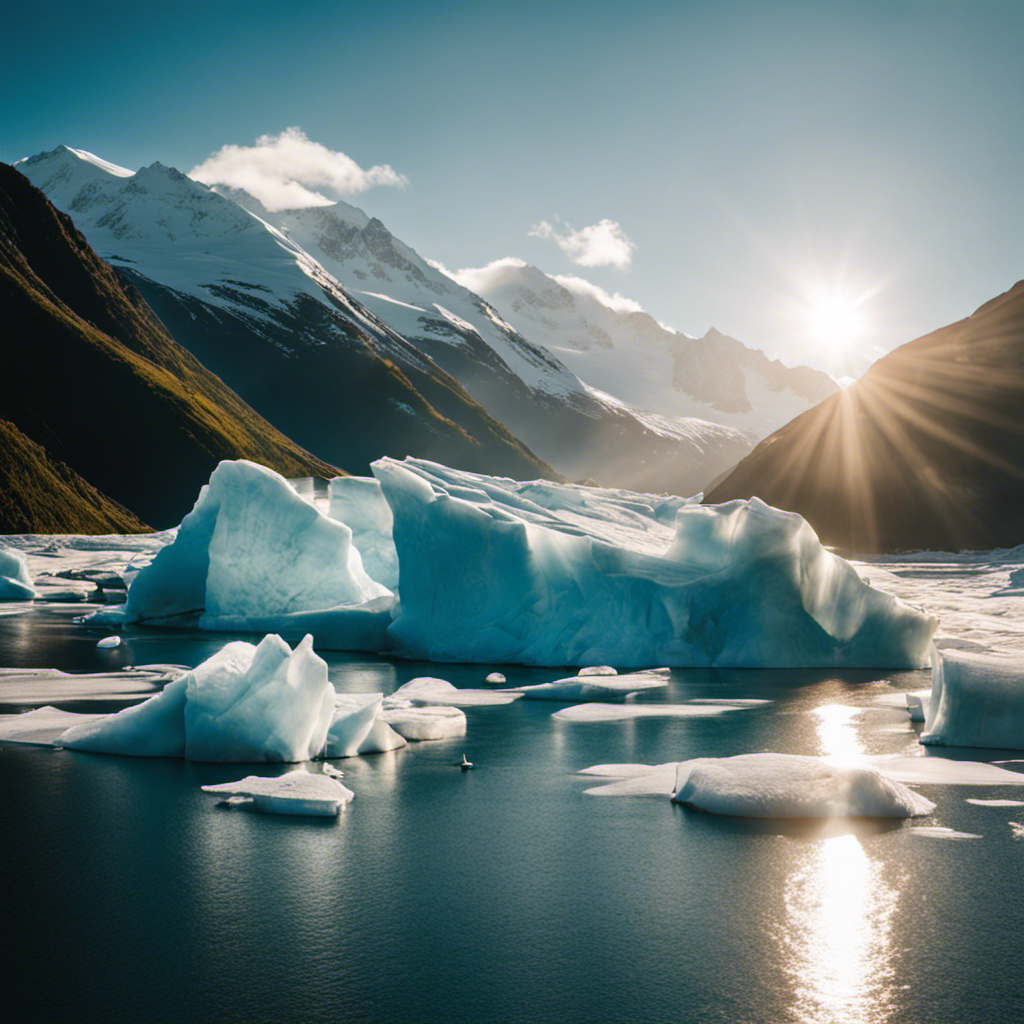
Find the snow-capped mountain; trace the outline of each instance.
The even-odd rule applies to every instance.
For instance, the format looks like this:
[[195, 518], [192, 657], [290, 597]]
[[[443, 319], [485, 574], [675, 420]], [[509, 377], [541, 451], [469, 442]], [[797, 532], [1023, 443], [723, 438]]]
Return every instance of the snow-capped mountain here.
[[506, 258], [479, 269], [459, 272], [458, 277], [497, 309], [503, 319], [536, 342], [542, 344], [584, 380], [635, 405], [667, 417], [696, 416], [752, 432], [760, 438], [839, 389], [829, 375], [805, 366], [791, 368], [712, 328], [700, 339], [666, 328], [628, 299], [612, 298], [580, 278], [554, 278], [520, 260]]
[[346, 203], [271, 213], [245, 191], [214, 185], [215, 190], [250, 210], [308, 253], [365, 306], [458, 379], [488, 409], [542, 457], [574, 479], [590, 477], [612, 484], [658, 490], [696, 491], [750, 449], [757, 437], [742, 427], [656, 410], [631, 401], [614, 387], [583, 380], [528, 331], [517, 331], [488, 301], [456, 281], [391, 234], [379, 220]]
[[520, 477], [551, 476], [553, 471], [474, 400], [450, 375], [360, 304], [310, 255], [269, 224], [178, 171], [157, 163], [133, 173], [84, 151], [63, 147], [20, 161], [16, 167], [70, 215], [93, 247], [135, 284], [175, 337], [258, 411], [313, 453], [354, 472], [366, 472], [370, 461], [386, 453], [455, 461], [470, 469], [494, 470]]

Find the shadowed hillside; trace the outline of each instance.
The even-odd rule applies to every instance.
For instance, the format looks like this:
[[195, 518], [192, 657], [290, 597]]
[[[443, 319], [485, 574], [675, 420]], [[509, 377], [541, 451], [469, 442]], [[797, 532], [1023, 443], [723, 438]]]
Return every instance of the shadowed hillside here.
[[965, 318], [900, 347], [874, 364], [862, 378], [769, 436], [705, 497], [709, 503], [757, 495], [769, 503], [804, 514], [824, 542], [859, 552], [923, 548], [960, 550], [1013, 546], [1024, 542], [1024, 280]]

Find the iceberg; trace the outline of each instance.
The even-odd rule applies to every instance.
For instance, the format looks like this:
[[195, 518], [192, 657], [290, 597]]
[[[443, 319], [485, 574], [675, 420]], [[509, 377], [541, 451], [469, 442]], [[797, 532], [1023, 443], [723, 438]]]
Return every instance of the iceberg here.
[[0, 601], [16, 601], [31, 600], [38, 596], [28, 569], [26, 557], [22, 552], [5, 547], [0, 547]]
[[296, 762], [321, 756], [335, 712], [335, 695], [328, 679], [327, 664], [312, 651], [312, 638], [308, 636], [293, 651], [277, 635], [269, 635], [257, 646], [241, 641], [233, 642], [141, 704], [73, 726], [59, 737], [59, 744], [70, 749], [139, 756], [176, 756], [195, 761]]
[[198, 622], [199, 628], [215, 630], [281, 631], [297, 635], [313, 630], [327, 639], [323, 646], [341, 645], [355, 649], [376, 649], [391, 618], [392, 592], [366, 574], [349, 527], [328, 517], [299, 495], [282, 476], [264, 467], [242, 460], [221, 462], [202, 489], [194, 507], [181, 523], [174, 541], [159, 551], [153, 561], [139, 572], [129, 587], [124, 622]]
[[399, 575], [398, 558], [392, 535], [393, 520], [390, 507], [384, 497], [379, 481], [372, 477], [349, 477], [334, 478], [329, 483], [329, 514], [331, 518], [348, 526], [352, 532], [352, 542], [361, 554], [364, 569], [372, 579], [393, 590], [397, 587]]
[[1024, 749], [1024, 668], [1019, 659], [952, 649], [932, 649], [932, 692], [926, 703], [925, 725], [920, 740], [922, 744], [990, 748]]
[[465, 714], [459, 708], [436, 706], [421, 707], [409, 706], [386, 708], [380, 712], [379, 720], [408, 741], [421, 741], [446, 739], [464, 736], [467, 730], [467, 722]]
[[883, 817], [904, 818], [927, 815], [936, 807], [932, 802], [873, 768], [836, 766], [816, 757], [774, 753], [755, 753], [723, 758], [699, 758], [682, 762], [677, 766], [674, 801], [712, 814], [762, 818]]
[[[419, 460], [380, 459], [371, 466], [393, 514], [393, 537], [400, 564], [401, 605], [387, 632], [391, 648], [403, 656], [427, 660], [557, 665], [788, 667], [920, 667], [925, 665], [937, 620], [866, 584], [848, 562], [826, 551], [804, 519], [754, 499], [710, 506], [611, 493], [575, 485], [529, 484], [459, 472]], [[668, 510], [675, 516], [672, 528], [664, 523]]]
[[357, 755], [369, 737], [381, 709], [383, 697], [381, 693], [365, 694], [335, 694], [333, 714], [322, 754], [326, 758], [343, 758]]
[[202, 791], [231, 798], [241, 798], [263, 812], [280, 814], [318, 816], [337, 816], [342, 808], [353, 799], [354, 794], [335, 777], [327, 774], [315, 774], [301, 769], [276, 778], [246, 777], [236, 782], [201, 786]]

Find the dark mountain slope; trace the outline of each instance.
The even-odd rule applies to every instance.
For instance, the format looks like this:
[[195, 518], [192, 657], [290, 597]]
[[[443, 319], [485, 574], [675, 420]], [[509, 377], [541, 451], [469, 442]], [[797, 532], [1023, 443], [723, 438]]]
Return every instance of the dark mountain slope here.
[[824, 542], [860, 552], [923, 548], [962, 550], [1012, 546], [1024, 542], [1024, 280], [965, 318], [900, 347], [874, 364], [862, 378], [769, 436], [705, 497], [708, 503], [756, 494], [769, 503], [804, 514]]
[[67, 216], [56, 210], [41, 192], [13, 168], [0, 163], [0, 300], [4, 313], [6, 382], [0, 393], [0, 415], [96, 487], [157, 527], [173, 526], [187, 511], [218, 460], [245, 457], [289, 475], [335, 475], [337, 470], [283, 436], [174, 341], [134, 288], [124, 285], [111, 267], [98, 258]]
[[151, 529], [126, 508], [104, 495], [66, 465], [51, 458], [44, 448], [28, 438], [12, 423], [0, 419], [0, 534], [35, 533], [63, 533], [90, 534], [147, 532]]

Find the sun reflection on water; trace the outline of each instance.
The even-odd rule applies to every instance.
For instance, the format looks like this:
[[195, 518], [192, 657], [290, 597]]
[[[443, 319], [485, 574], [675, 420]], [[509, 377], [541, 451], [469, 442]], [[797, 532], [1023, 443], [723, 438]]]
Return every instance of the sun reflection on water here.
[[785, 892], [785, 919], [781, 940], [786, 969], [794, 985], [793, 1018], [808, 1024], [879, 1024], [889, 1018], [894, 996], [894, 973], [891, 945], [891, 924], [899, 893], [884, 880], [881, 864], [869, 857], [855, 834], [831, 836], [810, 847], [803, 865], [788, 879]]
[[850, 765], [858, 763], [863, 760], [864, 751], [855, 723], [860, 712], [858, 708], [841, 705], [827, 705], [816, 708], [813, 712], [818, 719], [817, 728], [823, 755], [834, 765]]

